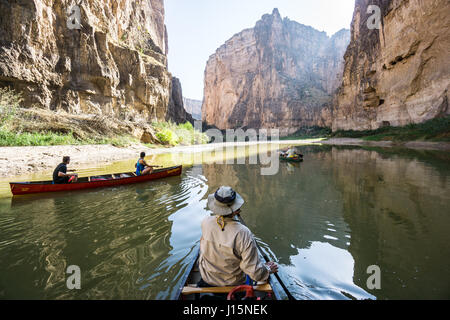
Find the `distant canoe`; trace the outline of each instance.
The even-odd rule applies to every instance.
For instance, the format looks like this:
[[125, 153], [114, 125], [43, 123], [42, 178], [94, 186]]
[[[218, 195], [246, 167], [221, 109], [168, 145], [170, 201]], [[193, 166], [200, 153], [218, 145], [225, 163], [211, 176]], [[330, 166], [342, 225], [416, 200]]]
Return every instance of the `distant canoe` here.
[[51, 181], [29, 182], [11, 182], [10, 185], [11, 191], [13, 195], [21, 195], [54, 192], [70, 191], [88, 189], [134, 184], [168, 177], [181, 175], [182, 171], [182, 165], [173, 167], [155, 170], [150, 175], [137, 176], [132, 172], [79, 178], [76, 183], [60, 184], [55, 184]]
[[280, 156], [280, 160], [289, 162], [293, 162], [298, 163], [303, 162], [303, 158], [299, 157], [290, 158], [282, 156], [281, 154]]

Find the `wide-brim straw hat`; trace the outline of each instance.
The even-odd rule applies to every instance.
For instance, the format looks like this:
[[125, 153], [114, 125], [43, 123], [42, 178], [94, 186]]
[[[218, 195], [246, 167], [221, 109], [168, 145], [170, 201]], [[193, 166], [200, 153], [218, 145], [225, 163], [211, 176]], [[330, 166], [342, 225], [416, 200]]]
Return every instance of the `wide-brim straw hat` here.
[[223, 216], [229, 215], [235, 212], [241, 208], [245, 202], [243, 198], [236, 192], [232, 188], [227, 186], [223, 186], [217, 190], [214, 194], [210, 194], [208, 197], [208, 208], [212, 211], [214, 215]]

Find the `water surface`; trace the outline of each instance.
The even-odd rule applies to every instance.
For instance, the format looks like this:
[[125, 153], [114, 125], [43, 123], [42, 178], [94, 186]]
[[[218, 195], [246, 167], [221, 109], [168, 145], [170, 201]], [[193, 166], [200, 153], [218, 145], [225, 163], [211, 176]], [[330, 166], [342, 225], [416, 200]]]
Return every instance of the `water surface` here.
[[[209, 157], [203, 160], [200, 153], [184, 168], [182, 176], [137, 185], [77, 192], [0, 199], [0, 298], [41, 299], [168, 299], [180, 285], [180, 279], [193, 256], [201, 234], [200, 223], [210, 212], [206, 208], [206, 197], [221, 185], [232, 185], [245, 199], [242, 216], [268, 255], [280, 264], [280, 275], [298, 299], [450, 299], [450, 241], [448, 208], [450, 204], [450, 154], [443, 152], [423, 152], [400, 149], [370, 149], [322, 146], [300, 147], [305, 156], [305, 162], [298, 164], [281, 163], [277, 175], [261, 176], [261, 164], [217, 164]], [[79, 265], [82, 275], [82, 290], [67, 290], [65, 269], [70, 265]], [[381, 270], [381, 290], [367, 289], [367, 267], [377, 265]], [[171, 164], [186, 161], [179, 155], [160, 155], [151, 160], [156, 163]], [[122, 171], [134, 165], [134, 159], [95, 171]], [[235, 155], [242, 160], [255, 152], [247, 148], [239, 148]]]

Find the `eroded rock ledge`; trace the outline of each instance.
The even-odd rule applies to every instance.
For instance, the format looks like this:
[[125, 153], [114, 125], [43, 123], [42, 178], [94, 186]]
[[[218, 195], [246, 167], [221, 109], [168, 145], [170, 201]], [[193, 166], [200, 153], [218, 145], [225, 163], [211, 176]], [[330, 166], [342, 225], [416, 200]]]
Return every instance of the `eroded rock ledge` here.
[[69, 29], [67, 23], [70, 9], [76, 1], [62, 0], [27, 0], [25, 1], [0, 1], [0, 86], [8, 86], [22, 94], [24, 106], [43, 109], [75, 115], [95, 115], [134, 122], [148, 122], [167, 119], [169, 103], [171, 98], [172, 77], [167, 68], [167, 34], [164, 22], [164, 0], [131, 1], [123, 0], [85, 0], [80, 3], [81, 29]]
[[[446, 0], [357, 0], [351, 28], [351, 41], [345, 55], [345, 66], [342, 84], [334, 102], [332, 126], [333, 130], [363, 130], [376, 129], [383, 126], [400, 126], [412, 123], [420, 123], [441, 116], [450, 114], [448, 106], [450, 78], [449, 54], [450, 50], [450, 26], [449, 22], [450, 2]], [[367, 19], [373, 14], [367, 13], [369, 4], [380, 6], [382, 17], [381, 28], [372, 30], [367, 27]]]

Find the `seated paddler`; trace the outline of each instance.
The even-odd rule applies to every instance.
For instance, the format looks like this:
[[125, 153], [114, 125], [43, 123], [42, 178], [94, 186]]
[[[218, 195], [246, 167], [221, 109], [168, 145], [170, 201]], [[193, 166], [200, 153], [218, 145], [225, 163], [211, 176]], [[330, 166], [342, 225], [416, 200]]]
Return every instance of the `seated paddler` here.
[[290, 146], [287, 150], [287, 151], [282, 153], [282, 156], [292, 159], [293, 158], [303, 157], [303, 155], [298, 152], [297, 148]]
[[208, 207], [213, 213], [211, 216], [204, 219], [201, 226], [202, 234], [200, 244], [199, 267], [200, 273], [202, 278], [198, 284], [199, 287], [236, 286], [242, 285], [247, 283], [247, 277], [256, 282], [267, 282], [270, 274], [278, 272], [278, 266], [273, 262], [264, 263], [258, 253], [258, 249], [255, 240], [251, 231], [236, 218], [241, 212], [241, 208], [244, 203], [243, 198], [230, 187], [225, 186], [220, 188], [213, 194], [209, 195], [208, 200]]
[[140, 157], [137, 162], [135, 166], [136, 168], [136, 175], [138, 176], [150, 174], [152, 173], [153, 169], [154, 166], [150, 166], [150, 165], [146, 163], [145, 158], [146, 155], [145, 152], [141, 152]]
[[71, 174], [66, 172], [70, 171], [67, 169], [67, 165], [69, 165], [70, 161], [70, 157], [68, 156], [64, 156], [61, 163], [56, 167], [53, 173], [53, 183], [56, 184], [62, 184], [73, 183], [77, 182], [78, 178], [78, 174]]

